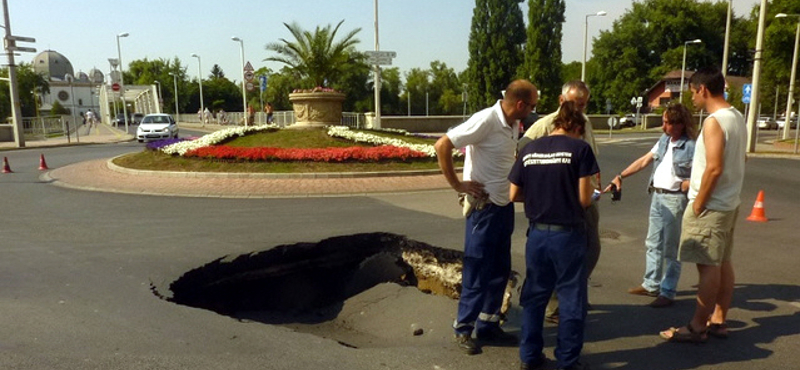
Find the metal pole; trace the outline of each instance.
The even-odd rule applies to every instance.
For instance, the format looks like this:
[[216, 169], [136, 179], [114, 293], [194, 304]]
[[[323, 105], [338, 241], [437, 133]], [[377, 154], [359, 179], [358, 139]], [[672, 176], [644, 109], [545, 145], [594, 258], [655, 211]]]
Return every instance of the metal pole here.
[[175, 118], [176, 124], [179, 120], [179, 109], [178, 98], [177, 77], [177, 73], [168, 73], [173, 76], [174, 84], [174, 92], [175, 112]]
[[430, 115], [429, 114], [429, 94], [427, 90], [426, 92], [426, 116]]
[[407, 115], [410, 116], [411, 116], [411, 95], [410, 91], [407, 90], [407, 103], [408, 107], [407, 108]]
[[[796, 117], [798, 122], [796, 123], [795, 134], [795, 141], [794, 154], [798, 154], [798, 144], [800, 136], [800, 99], [798, 99], [797, 117]], [[791, 121], [787, 118], [785, 125], [785, 127], [787, 127], [791, 125]]]
[[604, 10], [599, 12], [585, 15], [584, 35], [583, 52], [582, 66], [581, 73], [581, 81], [586, 81], [586, 64], [588, 44], [588, 18], [594, 16], [604, 16], [607, 14]]
[[[793, 94], [795, 85], [796, 73], [798, 62], [798, 50], [800, 46], [800, 19], [798, 19], [794, 48], [792, 65], [790, 75], [789, 87], [787, 99], [785, 118], [785, 122], [783, 130], [783, 139], [787, 139], [789, 135], [790, 129], [789, 125], [793, 100]], [[775, 16], [778, 17], [786, 17], [791, 15], [781, 13]], [[790, 16], [796, 16], [800, 17], [800, 15], [793, 14]]]
[[159, 97], [158, 95], [159, 106], [159, 110], [162, 111], [163, 111], [163, 96], [162, 87], [160, 81], [157, 80], [153, 81], [158, 84], [158, 91]]
[[[15, 140], [17, 147], [21, 148], [25, 147], [24, 133], [24, 129], [21, 117], [21, 112], [19, 95], [17, 83], [16, 67], [14, 59], [14, 52], [6, 47], [8, 62], [9, 87], [11, 98], [11, 106]], [[5, 32], [6, 41], [11, 37], [10, 20], [8, 9], [7, 0], [3, 0]]]
[[757, 33], [755, 50], [752, 82], [751, 108], [748, 114], [747, 119], [748, 142], [747, 151], [751, 153], [756, 151], [756, 122], [758, 111], [752, 107], [757, 107], [760, 102], [760, 86], [762, 57], [763, 53], [764, 35], [766, 20], [767, 4], [767, 0], [762, 0], [760, 7], [759, 21]]
[[75, 103], [74, 96], [73, 81], [74, 77], [68, 73], [65, 78], [68, 82], [70, 87], [71, 105], [71, 110], [70, 108], [72, 119], [73, 124], [76, 129], [76, 133], [75, 134], [76, 138], [76, 142], [80, 143], [79, 138], [79, 126], [76, 119], [75, 114]]
[[729, 0], [727, 13], [726, 30], [724, 40], [724, 44], [723, 57], [721, 69], [724, 78], [727, 76], [727, 71], [729, 48], [730, 36], [730, 32], [732, 16], [732, 0]]
[[240, 43], [241, 60], [242, 70], [242, 80], [241, 84], [242, 88], [243, 110], [243, 119], [245, 127], [249, 126], [248, 125], [247, 118], [247, 103], [245, 83], [245, 70], [244, 72], [245, 64], [244, 50], [243, 39], [235, 36], [231, 39]]
[[116, 38], [118, 51], [118, 59], [120, 67], [120, 91], [123, 109], [125, 128], [126, 133], [129, 133], [128, 126], [128, 122], [127, 109], [124, 97], [125, 88], [124, 79], [124, 66], [121, 58], [120, 37], [126, 37], [130, 34], [126, 32], [126, 33], [117, 34]]
[[198, 58], [198, 76], [199, 88], [200, 98], [201, 120], [201, 126], [204, 127], [205, 123], [205, 119], [204, 102], [203, 97], [202, 80], [202, 76], [201, 57], [195, 53], [190, 56]]
[[[375, 76], [374, 81], [375, 113], [375, 120], [372, 128], [381, 128], [381, 102], [380, 98], [381, 86], [381, 68], [377, 64], [374, 66], [375, 70], [374, 74]], [[375, 51], [380, 51], [379, 40], [378, 6], [378, 0], [374, 0], [374, 16], [375, 38]]]
[[682, 97], [684, 89], [684, 82], [685, 76], [687, 48], [688, 44], [700, 43], [703, 41], [699, 39], [693, 40], [684, 42], [683, 59], [681, 73], [681, 79], [679, 97], [679, 102], [682, 102]]

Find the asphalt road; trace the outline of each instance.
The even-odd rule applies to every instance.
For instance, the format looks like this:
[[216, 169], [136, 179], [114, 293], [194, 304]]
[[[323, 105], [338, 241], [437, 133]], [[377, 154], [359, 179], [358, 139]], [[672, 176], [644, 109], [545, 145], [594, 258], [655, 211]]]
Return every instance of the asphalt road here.
[[[238, 320], [205, 310], [177, 305], [156, 297], [150, 288], [168, 294], [168, 285], [184, 273], [220, 257], [241, 255], [299, 242], [313, 242], [333, 236], [379, 231], [399, 234], [440, 247], [460, 250], [464, 232], [453, 192], [443, 191], [363, 197], [263, 199], [176, 198], [86, 192], [55, 187], [39, 181], [38, 157], [44, 153], [51, 168], [142, 149], [143, 144], [129, 143], [4, 152], [16, 173], [0, 175], [0, 257], [0, 369], [451, 369], [518, 368], [517, 349], [488, 347], [480, 356], [466, 357], [449, 343], [456, 301], [385, 283], [342, 303], [339, 321], [316, 325], [268, 325], [256, 320]], [[714, 340], [702, 346], [662, 343], [657, 331], [686, 323], [694, 307], [692, 287], [698, 278], [693, 266], [685, 265], [677, 305], [660, 311], [643, 306], [650, 300], [625, 294], [626, 289], [640, 283], [644, 265], [643, 237], [646, 231], [649, 199], [645, 191], [646, 173], [625, 180], [623, 200], [615, 204], [601, 198], [602, 256], [589, 290], [594, 310], [589, 313], [584, 359], [596, 369], [754, 369], [797, 368], [796, 343], [800, 338], [800, 295], [797, 246], [797, 210], [800, 173], [797, 160], [753, 158], [748, 163], [734, 254], [738, 283], [730, 316], [733, 333], [728, 341]], [[600, 145], [600, 165], [607, 179], [652, 146], [654, 138], [626, 138], [615, 135], [611, 142]], [[518, 207], [513, 252], [513, 269], [523, 272], [524, 217]], [[768, 224], [745, 222], [758, 190], [765, 190]], [[547, 354], [551, 359], [555, 328], [547, 326]], [[358, 348], [345, 346], [347, 334], [361, 337]], [[512, 332], [519, 327], [519, 317], [513, 314], [507, 326]], [[412, 337], [410, 327], [424, 327], [425, 335]]]

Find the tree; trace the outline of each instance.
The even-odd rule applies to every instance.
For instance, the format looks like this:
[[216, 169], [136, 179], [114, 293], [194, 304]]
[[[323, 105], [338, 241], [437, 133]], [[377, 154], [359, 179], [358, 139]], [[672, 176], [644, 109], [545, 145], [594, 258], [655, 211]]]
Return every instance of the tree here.
[[[49, 93], [49, 84], [46, 78], [42, 75], [35, 73], [34, 69], [32, 64], [22, 62], [16, 67], [17, 77], [17, 84], [20, 103], [21, 113], [23, 117], [31, 117], [36, 115], [36, 105], [34, 93]], [[0, 117], [7, 117], [12, 116], [10, 100], [10, 92], [7, 80], [0, 82]], [[0, 73], [4, 78], [8, 78], [8, 69], [6, 66]]]
[[314, 32], [305, 31], [296, 23], [289, 24], [283, 23], [294, 37], [294, 42], [281, 38], [279, 43], [271, 43], [266, 45], [266, 50], [276, 52], [278, 56], [269, 57], [264, 60], [284, 63], [300, 75], [303, 79], [302, 83], [305, 87], [322, 86], [331, 86], [340, 82], [343, 76], [349, 68], [348, 63], [359, 58], [353, 47], [360, 41], [354, 37], [360, 31], [360, 27], [351, 31], [340, 40], [336, 41], [336, 35], [344, 20], [342, 20], [333, 29], [330, 24], [323, 28], [317, 26]]
[[547, 112], [556, 110], [561, 89], [563, 83], [561, 73], [561, 64], [562, 54], [561, 50], [562, 30], [562, 24], [565, 20], [564, 14], [565, 10], [564, 0], [529, 0], [527, 39], [524, 52], [524, 62], [518, 70], [518, 75], [525, 77], [534, 83], [541, 92], [537, 110]]
[[[669, 71], [681, 69], [685, 41], [699, 39], [704, 42], [687, 46], [686, 70], [695, 70], [700, 67], [712, 65], [720, 66], [723, 52], [727, 3], [698, 2], [694, 0], [646, 0], [632, 3], [632, 8], [615, 21], [611, 31], [602, 31], [593, 44], [593, 58], [587, 66], [588, 82], [592, 90], [589, 112], [605, 111], [605, 103], [609, 99], [617, 112], [630, 112], [630, 98], [642, 95]], [[737, 17], [733, 22], [731, 57], [728, 70], [729, 74], [747, 72], [746, 32], [742, 26], [743, 20]]]
[[211, 71], [209, 78], [223, 78], [226, 76], [225, 75], [222, 69], [218, 64], [214, 64]]
[[[782, 96], [777, 102], [779, 114], [785, 113], [787, 99], [786, 95], [789, 86], [797, 23], [798, 19], [794, 17], [779, 19], [774, 18], [776, 13], [800, 14], [800, 4], [795, 0], [773, 0], [768, 8], [768, 19], [771, 19], [765, 31], [765, 48], [763, 58], [763, 69], [762, 78], [763, 84], [760, 91], [766, 95], [762, 100], [762, 110], [772, 112], [774, 108], [772, 96], [776, 90], [776, 86], [780, 88]], [[794, 97], [796, 103], [800, 97], [800, 88], [795, 80]], [[792, 111], [796, 111], [796, 107], [793, 107]]]
[[[126, 84], [137, 85], [153, 85], [158, 80], [162, 86], [161, 91], [164, 112], [174, 113], [175, 107], [174, 79], [171, 73], [177, 76], [179, 112], [186, 113], [190, 104], [189, 100], [192, 96], [197, 94], [197, 89], [192, 90], [193, 85], [196, 87], [196, 82], [193, 84], [188, 82], [186, 68], [181, 65], [180, 59], [176, 57], [172, 60], [164, 59], [158, 59], [150, 61], [146, 58], [141, 60], [134, 60], [129, 63], [127, 70], [123, 73], [123, 78]], [[199, 97], [195, 97], [198, 103], [194, 104], [199, 107]]]
[[522, 13], [519, 6], [520, 0], [477, 0], [474, 8], [468, 46], [470, 55], [468, 63], [467, 81], [469, 94], [469, 105], [473, 109], [492, 105], [515, 76], [515, 72], [522, 61], [521, 47], [525, 40], [525, 31]]
[[410, 93], [411, 103], [411, 114], [417, 113], [423, 115], [426, 113], [426, 104], [429, 104], [429, 100], [426, 102], [426, 96], [430, 90], [429, 71], [423, 70], [419, 68], [413, 68], [408, 72], [406, 74], [406, 103], [408, 103], [408, 93]]

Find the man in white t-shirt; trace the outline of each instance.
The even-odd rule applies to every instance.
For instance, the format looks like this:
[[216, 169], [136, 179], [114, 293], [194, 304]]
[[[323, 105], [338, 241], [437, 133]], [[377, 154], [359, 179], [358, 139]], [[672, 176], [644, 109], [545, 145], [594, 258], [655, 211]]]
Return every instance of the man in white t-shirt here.
[[648, 184], [648, 192], [652, 193], [649, 216], [649, 226], [645, 242], [646, 250], [646, 266], [642, 284], [627, 291], [631, 294], [656, 297], [648, 306], [656, 308], [671, 306], [674, 301], [681, 270], [681, 265], [677, 258], [681, 231], [681, 221], [688, 202], [687, 195], [697, 132], [697, 126], [688, 109], [679, 103], [668, 106], [663, 115], [662, 129], [664, 133], [650, 151], [633, 162], [617, 175], [604, 192], [612, 191], [614, 186], [621, 190], [623, 178], [630, 176], [648, 167], [651, 163], [655, 163]]
[[[519, 120], [531, 113], [538, 101], [538, 92], [533, 84], [525, 80], [516, 80], [507, 87], [504, 98], [491, 107], [479, 111], [463, 123], [450, 130], [436, 142], [435, 147], [439, 165], [444, 176], [453, 189], [475, 199], [478, 205], [466, 217], [465, 245], [462, 274], [462, 287], [457, 316], [454, 325], [456, 343], [461, 350], [470, 355], [480, 352], [478, 346], [471, 336], [474, 329], [478, 341], [512, 344], [518, 343], [516, 337], [503, 331], [499, 326], [501, 305], [511, 266], [511, 237], [514, 227], [514, 206], [509, 199], [510, 184], [508, 175], [515, 161]], [[453, 151], [457, 148], [467, 148], [463, 172], [463, 181], [458, 178], [453, 165]]]
[[690, 78], [689, 85], [694, 105], [709, 112], [697, 141], [692, 167], [687, 209], [684, 214], [679, 255], [679, 261], [696, 263], [699, 275], [696, 310], [688, 325], [663, 331], [659, 335], [668, 341], [683, 342], [704, 342], [708, 336], [727, 337], [726, 316], [731, 303], [734, 285], [734, 272], [731, 259], [732, 254], [734, 225], [737, 217], [744, 177], [747, 139], [747, 132], [743, 115], [724, 99], [725, 79], [717, 69], [706, 69], [697, 72]]

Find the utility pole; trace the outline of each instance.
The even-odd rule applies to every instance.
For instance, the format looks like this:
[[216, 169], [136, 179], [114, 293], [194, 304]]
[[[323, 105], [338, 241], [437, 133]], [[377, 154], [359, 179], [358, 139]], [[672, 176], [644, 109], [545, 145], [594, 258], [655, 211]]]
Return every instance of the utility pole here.
[[25, 148], [24, 129], [22, 122], [19, 93], [17, 83], [16, 65], [14, 59], [14, 51], [33, 52], [37, 50], [33, 48], [15, 46], [17, 41], [35, 42], [34, 38], [20, 37], [12, 36], [11, 31], [7, 0], [2, 0], [3, 3], [5, 32], [4, 43], [8, 59], [9, 81], [9, 86], [11, 98], [11, 105], [15, 142], [18, 148]]

